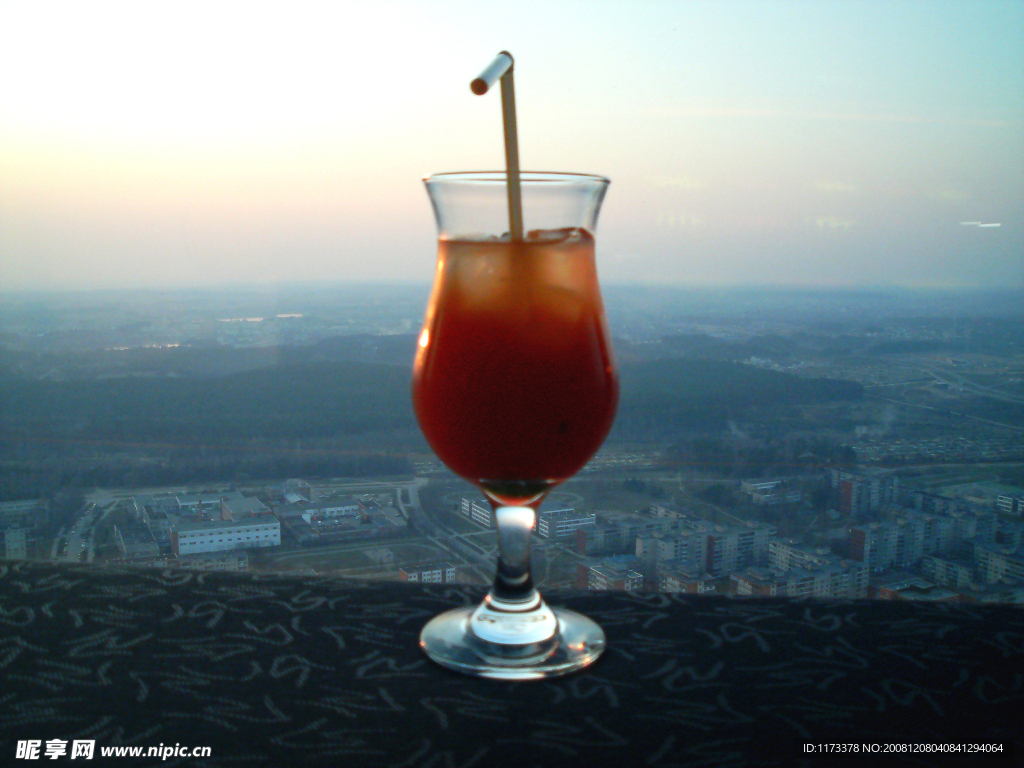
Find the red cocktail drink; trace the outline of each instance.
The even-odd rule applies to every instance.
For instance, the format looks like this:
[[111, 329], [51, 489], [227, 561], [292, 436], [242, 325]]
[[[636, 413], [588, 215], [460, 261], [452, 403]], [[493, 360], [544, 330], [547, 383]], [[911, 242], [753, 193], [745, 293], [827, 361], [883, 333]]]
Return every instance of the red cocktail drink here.
[[537, 493], [574, 475], [597, 450], [611, 428], [618, 397], [618, 386], [595, 269], [593, 238], [585, 229], [530, 232], [523, 242], [491, 240], [441, 240], [437, 275], [415, 362], [412, 393], [417, 418], [430, 445], [449, 468], [505, 503], [522, 502], [501, 489], [514, 482], [519, 488], [536, 485]]

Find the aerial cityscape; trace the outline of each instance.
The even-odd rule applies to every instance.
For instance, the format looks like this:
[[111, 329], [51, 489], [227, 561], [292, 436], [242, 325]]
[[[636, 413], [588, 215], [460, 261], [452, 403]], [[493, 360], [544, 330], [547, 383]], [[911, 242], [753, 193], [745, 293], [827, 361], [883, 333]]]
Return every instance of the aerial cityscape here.
[[[623, 385], [618, 420], [604, 448], [579, 475], [555, 490], [540, 508], [533, 546], [534, 576], [541, 586], [737, 595], [774, 595], [1024, 603], [1024, 318], [1019, 293], [1006, 292], [745, 290], [706, 291], [610, 286], [605, 297]], [[0, 306], [2, 429], [0, 529], [4, 557], [85, 563], [337, 575], [353, 578], [488, 584], [497, 543], [490, 506], [476, 489], [451, 474], [430, 451], [417, 430], [409, 401], [410, 367], [427, 286], [295, 286], [274, 288], [10, 294]]]
[[814, 766], [870, 755], [874, 765], [1020, 760], [1024, 664], [1024, 0], [730, 0], [723, 2], [399, 0], [281, 3], [0, 1], [0, 764], [60, 759], [208, 768], [318, 764], [347, 768]]

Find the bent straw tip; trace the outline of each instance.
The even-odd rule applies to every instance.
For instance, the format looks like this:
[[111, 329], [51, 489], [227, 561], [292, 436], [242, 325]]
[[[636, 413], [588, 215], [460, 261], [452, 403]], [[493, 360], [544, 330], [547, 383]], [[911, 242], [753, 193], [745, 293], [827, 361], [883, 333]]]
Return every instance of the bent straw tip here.
[[471, 82], [470, 86], [473, 93], [477, 95], [484, 95], [496, 82], [510, 71], [514, 62], [512, 56], [506, 51], [502, 51], [497, 56], [479, 76]]

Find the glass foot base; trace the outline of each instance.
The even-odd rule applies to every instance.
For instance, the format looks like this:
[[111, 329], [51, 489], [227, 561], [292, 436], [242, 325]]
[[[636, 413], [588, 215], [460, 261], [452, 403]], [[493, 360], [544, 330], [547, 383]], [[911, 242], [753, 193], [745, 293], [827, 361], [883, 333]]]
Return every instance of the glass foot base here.
[[470, 675], [503, 680], [532, 680], [563, 675], [586, 667], [598, 658], [606, 646], [605, 634], [597, 624], [585, 616], [563, 608], [552, 608], [558, 623], [557, 634], [548, 641], [526, 645], [510, 645], [484, 641], [469, 630], [469, 621], [477, 607], [451, 610], [437, 616], [424, 627], [420, 639], [420, 646], [431, 659], [442, 666]]

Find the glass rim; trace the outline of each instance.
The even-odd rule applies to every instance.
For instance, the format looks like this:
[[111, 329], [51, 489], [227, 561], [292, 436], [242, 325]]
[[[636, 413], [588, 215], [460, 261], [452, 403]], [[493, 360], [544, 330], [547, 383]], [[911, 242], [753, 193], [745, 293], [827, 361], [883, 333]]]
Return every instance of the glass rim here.
[[[571, 183], [594, 182], [609, 185], [611, 180], [606, 177], [595, 174], [571, 172], [520, 171], [520, 177], [521, 183]], [[480, 171], [442, 172], [423, 177], [424, 183], [455, 181], [453, 182], [490, 184], [507, 184], [507, 173], [504, 169], [497, 171]]]

